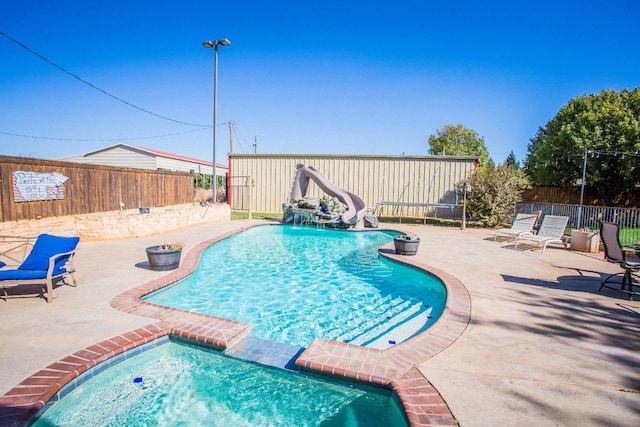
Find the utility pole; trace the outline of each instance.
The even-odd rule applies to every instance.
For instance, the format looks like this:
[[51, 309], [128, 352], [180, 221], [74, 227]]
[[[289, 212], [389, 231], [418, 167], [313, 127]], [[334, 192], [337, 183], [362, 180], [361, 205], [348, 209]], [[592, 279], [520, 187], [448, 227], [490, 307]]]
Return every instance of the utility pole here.
[[254, 153], [257, 153], [257, 135], [255, 135], [254, 138], [254, 143], [253, 145]]

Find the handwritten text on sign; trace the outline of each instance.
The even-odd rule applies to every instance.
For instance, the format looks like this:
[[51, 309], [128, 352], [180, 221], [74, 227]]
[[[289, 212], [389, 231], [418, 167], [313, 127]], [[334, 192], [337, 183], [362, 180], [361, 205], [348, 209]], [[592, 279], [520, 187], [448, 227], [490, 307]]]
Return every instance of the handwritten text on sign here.
[[57, 200], [64, 199], [64, 189], [63, 184], [69, 179], [65, 176], [56, 172], [48, 173], [42, 173], [19, 171], [12, 172], [13, 184], [14, 201], [19, 202], [43, 200]]

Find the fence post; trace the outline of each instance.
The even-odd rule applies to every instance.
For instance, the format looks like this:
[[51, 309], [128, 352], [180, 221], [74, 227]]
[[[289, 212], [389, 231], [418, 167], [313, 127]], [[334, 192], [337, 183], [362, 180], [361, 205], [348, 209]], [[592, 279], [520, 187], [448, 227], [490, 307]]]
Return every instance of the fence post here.
[[252, 188], [255, 181], [250, 178], [252, 177], [247, 176], [246, 178], [245, 185], [249, 187], [248, 196], [248, 220], [252, 220]]
[[467, 192], [472, 190], [469, 182], [468, 181], [463, 184], [463, 205], [462, 218], [462, 222], [461, 229], [464, 230], [466, 229], [466, 212]]

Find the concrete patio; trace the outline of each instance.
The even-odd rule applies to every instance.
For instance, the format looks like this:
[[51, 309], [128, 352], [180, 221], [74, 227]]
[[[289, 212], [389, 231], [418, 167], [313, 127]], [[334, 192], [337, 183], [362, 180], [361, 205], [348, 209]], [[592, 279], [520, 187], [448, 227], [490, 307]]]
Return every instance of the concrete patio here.
[[[600, 280], [607, 274], [618, 272], [618, 267], [604, 261], [601, 254], [587, 254], [550, 246], [543, 255], [540, 250], [514, 250], [513, 242], [492, 240], [492, 230], [450, 228], [427, 225], [402, 225], [392, 227], [421, 237], [420, 249], [414, 259], [448, 272], [463, 282], [471, 296], [471, 320], [465, 331], [450, 347], [419, 365], [419, 369], [441, 394], [461, 426], [507, 425], [568, 426], [637, 426], [640, 418], [640, 302], [628, 300], [623, 294], [608, 290], [598, 293]], [[54, 302], [47, 305], [44, 299], [31, 296], [0, 301], [0, 396], [34, 372], [78, 350], [127, 331], [149, 324], [149, 319], [111, 308], [110, 301], [122, 292], [165, 275], [143, 268], [146, 261], [144, 248], [155, 244], [179, 241], [184, 243], [186, 252], [200, 242], [232, 229], [261, 221], [230, 221], [195, 226], [145, 238], [96, 242], [82, 242], [76, 259], [79, 287], [62, 286], [56, 289]]]

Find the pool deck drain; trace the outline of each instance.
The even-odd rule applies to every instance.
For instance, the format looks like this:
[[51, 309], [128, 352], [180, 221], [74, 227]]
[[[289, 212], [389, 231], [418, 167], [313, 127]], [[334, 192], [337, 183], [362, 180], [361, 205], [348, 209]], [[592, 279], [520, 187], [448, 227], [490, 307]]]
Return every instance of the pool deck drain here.
[[298, 371], [298, 367], [295, 362], [299, 355], [304, 351], [304, 347], [275, 342], [251, 336], [250, 336], [224, 352], [226, 355], [244, 360], [258, 363], [264, 365], [294, 371]]

